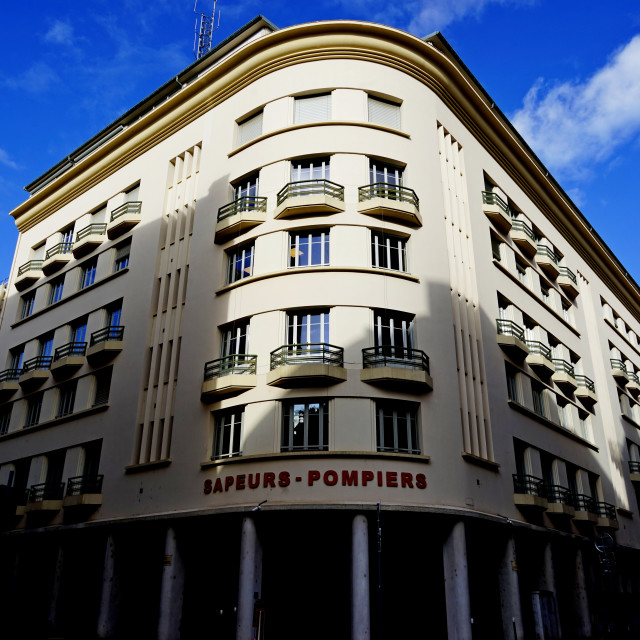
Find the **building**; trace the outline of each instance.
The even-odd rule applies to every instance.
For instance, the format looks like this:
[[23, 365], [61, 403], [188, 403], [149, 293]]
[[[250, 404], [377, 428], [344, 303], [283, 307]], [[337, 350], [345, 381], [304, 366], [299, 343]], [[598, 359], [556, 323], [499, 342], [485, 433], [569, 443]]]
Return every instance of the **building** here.
[[343, 21], [307, 24], [279, 30], [259, 16], [26, 188], [31, 196], [12, 212], [20, 232], [0, 325], [0, 480], [2, 488], [1, 597], [5, 637], [152, 638], [307, 638], [557, 638], [638, 637], [640, 517], [635, 489], [640, 479], [640, 290], [439, 33], [423, 40], [382, 25]]

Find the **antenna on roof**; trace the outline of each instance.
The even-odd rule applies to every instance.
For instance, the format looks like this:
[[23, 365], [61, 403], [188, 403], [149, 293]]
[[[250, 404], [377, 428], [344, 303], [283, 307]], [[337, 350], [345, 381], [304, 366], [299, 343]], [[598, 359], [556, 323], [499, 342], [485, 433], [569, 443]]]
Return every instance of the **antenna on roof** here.
[[[195, 22], [193, 53], [197, 60], [206, 55], [212, 49], [212, 38], [213, 32], [219, 28], [220, 20], [220, 12], [218, 12], [217, 21], [217, 25], [214, 26], [216, 15], [216, 10], [217, 0], [213, 1], [213, 11], [211, 16], [197, 11], [197, 0], [195, 0], [194, 11], [198, 16]], [[198, 21], [200, 22], [199, 28]]]

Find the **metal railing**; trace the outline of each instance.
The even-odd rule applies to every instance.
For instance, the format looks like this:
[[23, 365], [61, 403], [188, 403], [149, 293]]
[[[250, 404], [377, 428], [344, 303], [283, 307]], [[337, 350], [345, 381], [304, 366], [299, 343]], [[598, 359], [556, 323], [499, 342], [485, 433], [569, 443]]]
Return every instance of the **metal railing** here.
[[625, 364], [622, 360], [618, 359], [610, 359], [611, 368], [614, 370], [620, 370], [626, 373], [626, 368]]
[[244, 212], [256, 211], [259, 212], [266, 212], [267, 202], [267, 197], [249, 196], [244, 196], [233, 201], [219, 208], [218, 212], [217, 221], [220, 221], [237, 214]]
[[38, 356], [28, 360], [24, 362], [21, 372], [22, 374], [26, 373], [30, 371], [39, 370], [49, 370], [53, 359], [52, 356]]
[[343, 348], [325, 343], [305, 343], [303, 344], [292, 344], [284, 345], [271, 352], [270, 357], [270, 370], [286, 365], [311, 364], [324, 364], [342, 367], [344, 362], [344, 352]]
[[129, 214], [140, 214], [142, 202], [140, 201], [130, 201], [132, 202], [127, 202], [113, 210], [111, 213], [110, 220], [112, 222], [118, 218], [124, 215]]
[[511, 231], [519, 231], [524, 233], [533, 241], [535, 241], [535, 236], [532, 229], [523, 221], [517, 219], [513, 221]]
[[368, 200], [378, 197], [412, 204], [417, 209], [419, 209], [419, 200], [417, 195], [413, 189], [388, 183], [380, 182], [362, 186], [358, 188], [359, 203]]
[[570, 363], [563, 359], [558, 359], [554, 358], [552, 361], [554, 365], [556, 372], [569, 374], [573, 378], [575, 374], [575, 370], [574, 366]]
[[288, 198], [293, 197], [323, 195], [335, 198], [342, 201], [344, 200], [344, 186], [324, 179], [311, 179], [288, 183], [277, 193], [277, 205], [281, 204]]
[[124, 326], [108, 326], [91, 334], [90, 342], [90, 346], [103, 342], [110, 341], [121, 341], [123, 338]]
[[236, 374], [256, 374], [257, 362], [257, 355], [239, 354], [235, 354], [207, 362], [204, 367], [204, 379], [207, 380], [227, 375]]
[[502, 209], [504, 213], [510, 216], [510, 212], [508, 204], [504, 202], [504, 200], [494, 192], [486, 191], [482, 191], [483, 204], [495, 205]]
[[0, 383], [5, 382], [14, 382], [18, 381], [21, 371], [20, 369], [11, 368], [0, 372]]
[[563, 276], [569, 278], [573, 283], [577, 285], [577, 278], [575, 274], [568, 268], [564, 266], [559, 266], [559, 276]]
[[551, 361], [551, 351], [550, 347], [543, 343], [539, 341], [526, 340], [526, 344], [529, 349], [530, 354], [539, 355]]
[[558, 262], [558, 257], [554, 251], [545, 245], [537, 244], [537, 250], [536, 257], [538, 255], [547, 257], [553, 261], [557, 266]]
[[41, 502], [45, 500], [62, 500], [64, 495], [65, 482], [55, 483], [44, 483], [41, 483], [32, 485], [29, 491], [28, 502]]
[[103, 475], [85, 476], [68, 477], [67, 485], [66, 496], [75, 496], [89, 494], [98, 494], [102, 493]]
[[617, 520], [617, 515], [615, 506], [609, 503], [599, 501], [595, 503], [597, 512], [599, 517], [603, 518], [607, 518], [613, 520]]
[[585, 388], [589, 389], [590, 391], [595, 392], [595, 385], [593, 381], [588, 377], [582, 374], [576, 374], [574, 377], [577, 383], [578, 383], [578, 387]]
[[640, 474], [640, 461], [636, 461], [630, 460], [629, 463], [629, 467], [630, 473], [639, 474]]
[[429, 359], [425, 352], [421, 350], [402, 347], [398, 347], [391, 345], [382, 345], [363, 349], [362, 348], [363, 368], [373, 368], [386, 366], [422, 370], [430, 373]]
[[93, 235], [103, 235], [106, 233], [107, 223], [94, 223], [85, 227], [76, 233], [76, 243], [88, 236]]
[[34, 271], [42, 269], [43, 260], [31, 260], [26, 263], [20, 266], [17, 273], [17, 276], [20, 276], [29, 271]]
[[514, 493], [532, 495], [541, 497], [545, 497], [545, 492], [544, 481], [540, 478], [529, 475], [525, 475], [513, 474]]
[[574, 496], [569, 489], [558, 485], [554, 485], [544, 484], [544, 494], [549, 503], [562, 504], [569, 506], [574, 506]]
[[581, 511], [586, 511], [592, 513], [597, 514], [598, 512], [597, 502], [593, 498], [589, 496], [584, 494], [579, 494], [577, 493], [573, 495], [574, 501], [574, 506], [576, 510]]
[[640, 379], [637, 374], [637, 373], [631, 371], [627, 371], [627, 375], [630, 381], [632, 381], [638, 384], [640, 383]]
[[56, 361], [64, 357], [71, 356], [83, 356], [86, 354], [87, 344], [86, 342], [71, 342], [55, 349], [54, 356], [53, 360]]
[[505, 319], [497, 319], [497, 330], [498, 334], [502, 335], [515, 337], [524, 342], [524, 332], [523, 328], [516, 324], [514, 321]]
[[47, 251], [45, 257], [45, 261], [56, 255], [65, 254], [71, 253], [73, 246], [73, 242], [63, 242], [57, 244], [52, 247]]

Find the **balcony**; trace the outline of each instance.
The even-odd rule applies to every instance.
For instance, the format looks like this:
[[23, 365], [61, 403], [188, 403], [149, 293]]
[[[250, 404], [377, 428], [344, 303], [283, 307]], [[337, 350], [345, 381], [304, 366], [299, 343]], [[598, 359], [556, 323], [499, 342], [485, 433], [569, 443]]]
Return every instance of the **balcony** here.
[[121, 235], [139, 223], [141, 218], [141, 201], [131, 201], [123, 204], [112, 211], [106, 229], [108, 238], [112, 239]]
[[578, 384], [575, 378], [575, 369], [571, 363], [563, 359], [552, 359], [555, 368], [555, 372], [552, 376], [552, 380], [559, 386], [564, 388], [569, 393], [575, 391], [578, 386]]
[[576, 397], [581, 400], [583, 404], [591, 406], [597, 402], [597, 396], [595, 392], [595, 386], [593, 381], [585, 375], [577, 374], [574, 376], [577, 383], [577, 388], [575, 392]]
[[433, 391], [433, 382], [430, 372], [428, 356], [421, 350], [393, 346], [389, 345], [366, 348], [362, 350], [363, 366], [360, 377], [362, 381], [371, 384], [398, 390], [422, 393]]
[[513, 474], [514, 494], [514, 502], [517, 507], [522, 510], [542, 510], [547, 509], [548, 503], [545, 494], [543, 480], [534, 476]]
[[215, 233], [215, 243], [221, 243], [247, 230], [265, 222], [266, 220], [267, 197], [246, 196], [235, 200], [219, 208]]
[[24, 516], [26, 514], [29, 495], [29, 490], [27, 489], [22, 490], [14, 489], [15, 493], [15, 501], [16, 505], [15, 512], [15, 516], [20, 517]]
[[73, 372], [84, 364], [87, 348], [87, 342], [71, 342], [56, 349], [54, 353], [53, 361], [51, 365], [51, 372], [55, 378], [60, 378]]
[[629, 460], [629, 464], [630, 480], [635, 483], [640, 483], [640, 461]]
[[627, 373], [629, 380], [626, 385], [626, 387], [633, 395], [637, 397], [640, 392], [640, 380], [638, 376], [635, 372], [629, 370]]
[[619, 528], [617, 517], [616, 509], [614, 505], [604, 502], [596, 502], [597, 519], [596, 526], [602, 528], [616, 530]]
[[482, 191], [483, 207], [483, 211], [496, 227], [502, 231], [507, 232], [511, 229], [512, 221], [508, 205], [496, 193], [488, 191]]
[[6, 369], [0, 373], [0, 400], [3, 401], [15, 393], [19, 387], [19, 379], [21, 371], [20, 369]]
[[404, 187], [386, 183], [374, 183], [357, 188], [359, 201], [357, 209], [359, 213], [409, 224], [415, 226], [422, 226], [422, 219], [419, 212], [419, 200], [414, 190]]
[[550, 515], [562, 517], [573, 517], [575, 514], [573, 495], [569, 489], [558, 485], [544, 485], [544, 493], [547, 499], [548, 504], [547, 511]]
[[578, 295], [577, 280], [576, 275], [571, 270], [564, 266], [559, 266], [559, 273], [557, 283], [567, 295], [573, 298]]
[[545, 344], [539, 341], [526, 340], [526, 346], [528, 347], [529, 353], [526, 358], [527, 364], [536, 371], [540, 377], [547, 378], [555, 372], [555, 367], [552, 361], [551, 354], [551, 349]]
[[551, 279], [555, 279], [559, 273], [558, 258], [554, 251], [547, 246], [538, 243], [534, 260], [538, 265]]
[[47, 483], [43, 483], [32, 485], [29, 491], [26, 509], [26, 513], [41, 512], [56, 512], [62, 509], [65, 483]]
[[15, 282], [15, 286], [18, 291], [22, 291], [30, 286], [43, 276], [43, 272], [42, 268], [43, 264], [43, 260], [31, 260], [20, 266], [18, 270]]
[[629, 379], [624, 362], [619, 359], [610, 359], [611, 369], [612, 374], [616, 381], [624, 385], [628, 384]]
[[91, 334], [89, 347], [86, 353], [87, 359], [92, 363], [104, 361], [116, 355], [123, 349], [123, 340], [124, 326], [108, 326]]
[[18, 381], [20, 386], [25, 390], [33, 389], [42, 384], [47, 380], [50, 374], [50, 368], [53, 360], [52, 356], [38, 356], [24, 362]]
[[256, 368], [257, 364], [257, 355], [235, 354], [207, 362], [204, 368], [204, 379], [201, 392], [202, 400], [211, 402], [220, 397], [236, 395], [256, 386], [257, 382]]
[[535, 236], [530, 226], [522, 220], [514, 219], [512, 225], [510, 232], [510, 236], [515, 244], [519, 247], [524, 254], [530, 257], [534, 256], [537, 251], [537, 244]]
[[574, 494], [574, 503], [575, 513], [574, 517], [576, 521], [583, 522], [598, 523], [598, 511], [597, 502], [590, 496], [583, 494]]
[[42, 271], [45, 275], [49, 275], [61, 268], [72, 259], [72, 254], [73, 242], [63, 242], [55, 245], [48, 250], [45, 255], [45, 258], [42, 264]]
[[301, 215], [320, 213], [331, 214], [344, 211], [344, 187], [328, 180], [313, 179], [288, 183], [277, 193], [277, 206], [273, 216], [276, 220]]
[[96, 475], [92, 476], [78, 476], [69, 478], [67, 482], [67, 489], [62, 505], [65, 509], [78, 509], [83, 508], [88, 510], [96, 508], [102, 504], [102, 493], [103, 475]]
[[529, 350], [525, 342], [524, 332], [523, 328], [518, 325], [513, 321], [504, 319], [497, 319], [497, 343], [509, 356], [515, 360], [520, 360], [524, 358], [529, 354]]
[[95, 223], [89, 225], [78, 231], [73, 247], [72, 252], [75, 258], [81, 257], [89, 253], [104, 241], [107, 227], [107, 223]]
[[267, 377], [267, 385], [289, 388], [298, 387], [321, 386], [333, 384], [345, 381], [347, 377], [347, 373], [344, 364], [343, 348], [324, 343], [286, 344], [270, 353], [270, 371]]

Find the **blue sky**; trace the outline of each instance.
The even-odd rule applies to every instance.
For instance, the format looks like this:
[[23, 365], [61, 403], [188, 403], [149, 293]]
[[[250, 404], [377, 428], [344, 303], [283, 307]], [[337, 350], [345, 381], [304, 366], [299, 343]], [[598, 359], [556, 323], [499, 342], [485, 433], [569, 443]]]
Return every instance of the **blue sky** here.
[[[352, 19], [378, 21], [423, 36], [439, 29], [501, 109], [507, 115], [635, 279], [640, 282], [638, 178], [640, 163], [640, 4], [635, 0], [490, 0], [397, 0], [389, 5], [369, 0], [319, 0], [297, 6], [280, 0], [218, 0], [222, 23], [214, 38], [216, 43], [261, 13], [279, 27], [324, 19]], [[17, 233], [9, 212], [27, 197], [22, 188], [193, 61], [193, 0], [71, 0], [35, 3], [4, 3], [0, 46], [0, 281], [9, 274]], [[214, 0], [199, 0], [198, 9], [210, 9]]]

